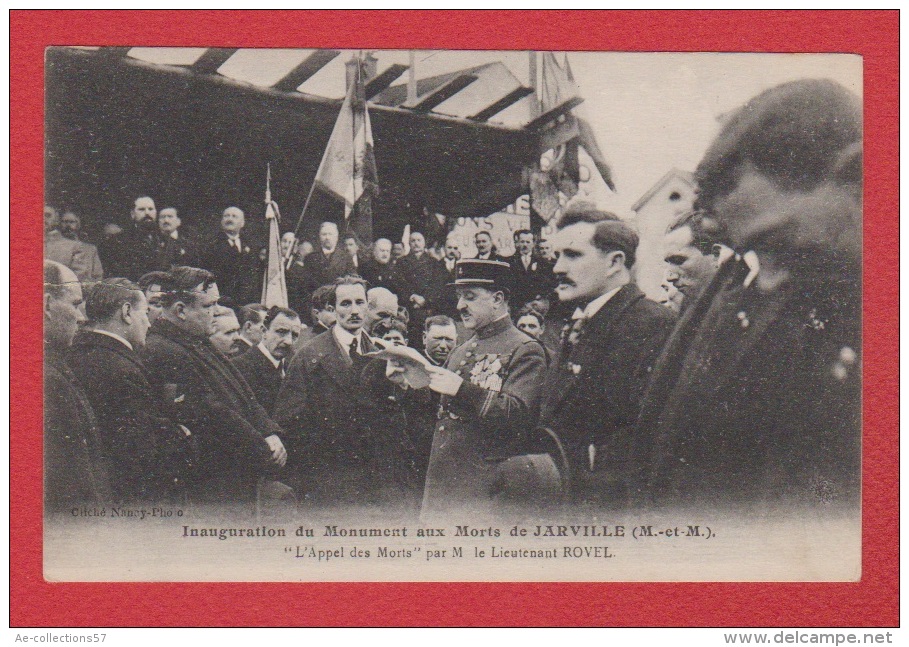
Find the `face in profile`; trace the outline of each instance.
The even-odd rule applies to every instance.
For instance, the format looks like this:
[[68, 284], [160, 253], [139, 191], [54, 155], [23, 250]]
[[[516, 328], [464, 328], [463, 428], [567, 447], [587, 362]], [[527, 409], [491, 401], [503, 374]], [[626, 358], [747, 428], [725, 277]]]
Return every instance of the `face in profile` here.
[[465, 327], [470, 330], [481, 329], [495, 320], [499, 313], [497, 308], [502, 298], [501, 292], [495, 292], [479, 287], [470, 287], [462, 288], [458, 287], [457, 292], [458, 299], [457, 308]]
[[180, 320], [185, 331], [194, 336], [202, 338], [207, 337], [211, 332], [215, 313], [220, 295], [217, 285], [213, 282], [204, 292], [201, 284], [197, 286], [192, 297], [177, 304], [177, 316]]
[[392, 254], [394, 259], [398, 260], [405, 255], [405, 248], [403, 243], [399, 242], [395, 242], [392, 247]]
[[214, 317], [211, 332], [209, 339], [213, 346], [223, 353], [228, 356], [236, 355], [243, 347], [243, 343], [240, 338], [240, 328], [238, 320], [235, 314], [232, 310], [226, 308]]

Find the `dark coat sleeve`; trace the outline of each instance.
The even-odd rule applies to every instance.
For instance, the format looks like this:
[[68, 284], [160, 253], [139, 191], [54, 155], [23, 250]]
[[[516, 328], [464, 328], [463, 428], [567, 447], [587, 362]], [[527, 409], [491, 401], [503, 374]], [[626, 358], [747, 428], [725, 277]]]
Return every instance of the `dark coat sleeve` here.
[[[201, 444], [216, 443], [219, 451], [227, 452], [237, 461], [260, 473], [268, 473], [275, 470], [270, 449], [263, 438], [276, 431], [270, 427], [259, 429], [239, 411], [225, 403], [222, 398], [196, 366], [196, 360], [177, 344], [163, 342], [146, 345], [144, 360], [153, 382], [164, 389], [172, 404], [171, 414], [173, 418], [193, 431], [206, 431], [211, 437], [199, 439]], [[262, 410], [262, 417], [268, 419], [267, 414]]]
[[[112, 353], [103, 351], [90, 351], [85, 354], [71, 355], [71, 366], [84, 385], [98, 417], [105, 444], [113, 464], [117, 469], [115, 485], [125, 498], [155, 500], [180, 487], [192, 471], [196, 458], [195, 439], [162, 413], [158, 398], [138, 367]], [[92, 383], [92, 376], [105, 374], [105, 379], [100, 383]]]

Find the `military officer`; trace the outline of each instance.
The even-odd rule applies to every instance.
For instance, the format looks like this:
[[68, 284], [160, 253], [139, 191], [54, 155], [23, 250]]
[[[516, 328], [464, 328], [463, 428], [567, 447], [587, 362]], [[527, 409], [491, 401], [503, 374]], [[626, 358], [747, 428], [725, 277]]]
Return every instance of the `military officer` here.
[[[458, 295], [458, 310], [465, 326], [474, 335], [451, 353], [445, 367], [431, 367], [429, 389], [442, 395], [428, 468], [421, 515], [423, 520], [486, 517], [499, 513], [502, 496], [508, 493], [508, 484], [502, 481], [502, 467], [509, 457], [523, 454], [527, 431], [532, 428], [538, 414], [541, 384], [546, 368], [546, 353], [538, 342], [515, 328], [509, 315], [509, 294], [510, 266], [504, 262], [472, 259], [458, 262], [454, 285]], [[526, 461], [525, 471], [536, 471], [539, 466]]]

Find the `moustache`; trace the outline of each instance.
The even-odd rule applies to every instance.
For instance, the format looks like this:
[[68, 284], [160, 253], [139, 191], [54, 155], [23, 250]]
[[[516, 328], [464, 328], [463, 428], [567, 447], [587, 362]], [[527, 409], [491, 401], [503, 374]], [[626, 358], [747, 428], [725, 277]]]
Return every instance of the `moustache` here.
[[566, 275], [562, 274], [557, 274], [556, 277], [558, 284], [563, 285], [575, 285], [575, 282], [567, 277]]

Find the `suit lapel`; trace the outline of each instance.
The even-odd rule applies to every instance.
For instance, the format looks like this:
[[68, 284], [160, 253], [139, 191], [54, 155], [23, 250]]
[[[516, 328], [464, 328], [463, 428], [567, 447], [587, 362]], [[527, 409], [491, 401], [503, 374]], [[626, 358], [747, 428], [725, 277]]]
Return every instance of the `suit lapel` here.
[[633, 284], [628, 284], [613, 296], [589, 321], [566, 361], [561, 361], [554, 367], [559, 376], [556, 382], [556, 389], [548, 407], [551, 413], [556, 412], [567, 397], [572, 392], [579, 381], [581, 374], [590, 360], [590, 356], [594, 354], [601, 348], [610, 344], [609, 336], [617, 323], [631, 306], [643, 297], [643, 293]]

